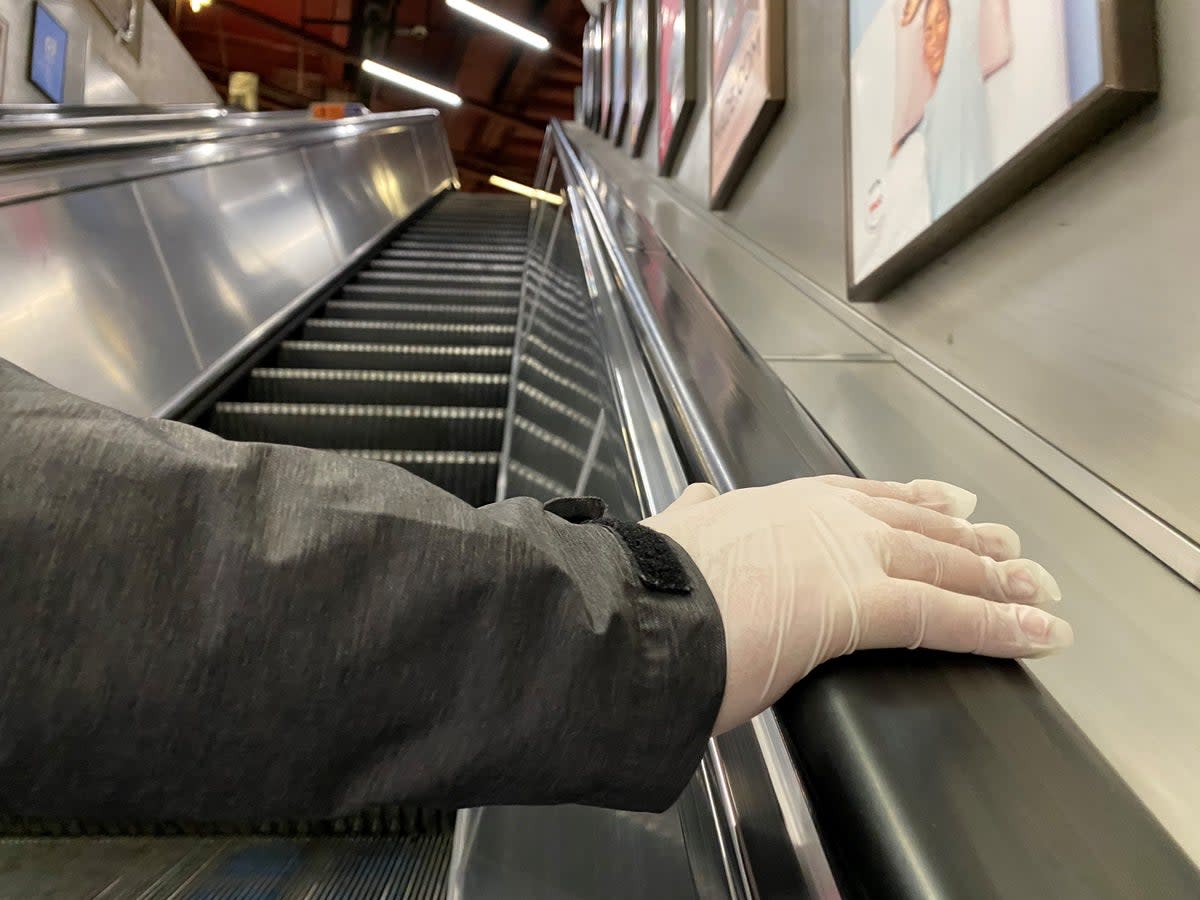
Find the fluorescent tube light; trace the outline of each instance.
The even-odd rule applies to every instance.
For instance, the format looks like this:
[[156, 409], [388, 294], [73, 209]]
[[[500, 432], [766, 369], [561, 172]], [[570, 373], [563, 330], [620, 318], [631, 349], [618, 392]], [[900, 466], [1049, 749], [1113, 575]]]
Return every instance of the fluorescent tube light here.
[[528, 197], [544, 201], [554, 205], [560, 205], [564, 202], [561, 195], [551, 193], [522, 184], [493, 174], [489, 179], [489, 184]]
[[396, 85], [427, 96], [440, 103], [455, 107], [461, 106], [463, 101], [459, 95], [372, 60], [364, 60], [361, 65], [363, 71]]
[[447, 6], [484, 24], [519, 40], [540, 51], [548, 50], [551, 44], [547, 38], [511, 21], [468, 0], [446, 0]]

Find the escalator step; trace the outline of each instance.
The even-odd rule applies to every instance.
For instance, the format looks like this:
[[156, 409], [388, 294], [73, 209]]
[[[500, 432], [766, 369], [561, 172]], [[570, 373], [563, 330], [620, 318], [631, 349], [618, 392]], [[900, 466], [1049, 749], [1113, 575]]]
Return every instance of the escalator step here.
[[278, 443], [327, 449], [491, 450], [500, 445], [502, 435], [504, 410], [500, 408], [347, 404], [238, 402], [218, 402], [210, 426], [215, 433], [232, 440]]
[[448, 323], [456, 322], [506, 325], [516, 323], [518, 304], [493, 304], [409, 303], [403, 302], [335, 300], [327, 302], [324, 312], [327, 317], [344, 320], [359, 319], [379, 321], [441, 322]]
[[453, 263], [460, 261], [476, 261], [508, 264], [523, 265], [526, 256], [525, 252], [483, 252], [463, 250], [452, 250], [405, 248], [401, 244], [382, 250], [375, 262], [394, 260], [421, 262], [433, 261]]
[[446, 266], [440, 271], [431, 267], [425, 271], [366, 269], [358, 274], [356, 281], [363, 283], [409, 286], [428, 284], [443, 286], [457, 285], [499, 288], [520, 289], [522, 278], [521, 274], [481, 274], [461, 272], [454, 266]]
[[454, 838], [449, 831], [400, 837], [379, 837], [366, 830], [363, 836], [344, 838], [307, 836], [288, 838], [253, 836], [192, 838], [116, 837], [95, 840], [35, 838], [0, 842], [0, 897], [13, 900], [94, 898], [98, 900], [183, 900], [279, 900], [302, 897], [311, 900], [376, 900], [384, 897], [408, 900], [445, 900]]
[[348, 455], [391, 463], [402, 467], [473, 505], [478, 506], [494, 501], [499, 458], [499, 453], [494, 451], [424, 451], [402, 450], [349, 450], [344, 452]]
[[398, 272], [407, 271], [425, 272], [429, 271], [444, 272], [451, 269], [455, 274], [470, 273], [504, 275], [522, 277], [525, 268], [522, 262], [496, 261], [488, 261], [465, 257], [452, 262], [417, 258], [401, 259], [380, 258], [372, 261], [366, 271]]
[[445, 406], [474, 406], [497, 407], [504, 405], [508, 390], [508, 374], [485, 374], [479, 373], [279, 368], [258, 368], [249, 373], [246, 399], [257, 402], [427, 404]]
[[310, 319], [304, 326], [303, 339], [314, 341], [338, 341], [417, 344], [422, 343], [470, 345], [511, 346], [515, 335], [515, 325], [438, 322], [418, 322], [324, 319]]
[[519, 289], [477, 288], [462, 286], [445, 287], [434, 285], [420, 285], [408, 286], [400, 285], [355, 283], [344, 285], [339, 299], [393, 300], [405, 302], [435, 303], [441, 301], [460, 303], [480, 302], [491, 306], [499, 302], [516, 303], [520, 295]]
[[310, 341], [283, 341], [277, 353], [277, 366], [288, 368], [321, 368], [411, 370], [450, 372], [509, 373], [512, 351], [511, 347], [444, 345], [412, 345]]
[[435, 236], [410, 236], [406, 235], [391, 245], [391, 249], [416, 250], [435, 250], [443, 252], [492, 253], [526, 254], [528, 248], [524, 240], [511, 240], [504, 242], [478, 242], [473, 239], [454, 239]]

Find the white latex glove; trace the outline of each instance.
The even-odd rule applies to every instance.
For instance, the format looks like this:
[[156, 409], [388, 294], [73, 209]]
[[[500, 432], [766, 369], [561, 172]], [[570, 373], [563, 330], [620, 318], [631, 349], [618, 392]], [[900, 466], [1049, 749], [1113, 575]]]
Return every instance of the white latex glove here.
[[677, 541], [696, 563], [716, 597], [726, 632], [727, 683], [714, 734], [752, 719], [821, 662], [861, 649], [920, 647], [1001, 657], [1035, 657], [1069, 646], [1074, 638], [1069, 624], [1037, 608], [1058, 602], [1062, 596], [1053, 578], [1039, 564], [1021, 558], [1018, 535], [1005, 525], [968, 523], [976, 503], [975, 495], [952, 485], [926, 480], [899, 485], [828, 475], [720, 495], [711, 485], [692, 485], [674, 505], [643, 523]]

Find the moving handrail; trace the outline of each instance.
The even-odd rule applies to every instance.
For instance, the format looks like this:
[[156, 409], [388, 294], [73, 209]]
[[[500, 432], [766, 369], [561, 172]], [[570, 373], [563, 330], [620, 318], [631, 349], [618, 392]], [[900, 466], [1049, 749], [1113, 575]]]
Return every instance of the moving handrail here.
[[129, 115], [113, 115], [100, 112], [94, 115], [45, 120], [35, 116], [0, 117], [0, 167], [14, 167], [29, 163], [43, 163], [70, 156], [103, 154], [203, 142], [261, 137], [271, 137], [349, 129], [364, 121], [379, 128], [391, 124], [410, 124], [435, 118], [437, 113], [434, 109], [375, 114], [343, 120], [329, 121], [314, 119], [303, 112], [269, 113], [233, 113], [213, 108], [183, 113], [140, 113]]
[[[824, 665], [790, 692], [774, 711], [788, 741], [840, 893], [843, 897], [947, 898], [1180, 898], [1200, 896], [1200, 872], [1054, 700], [1017, 663], [918, 651], [864, 653]], [[580, 191], [601, 227], [633, 323], [693, 474], [726, 490], [814, 474], [849, 471], [847, 463], [756, 353], [738, 334], [591, 159], [582, 158], [558, 121], [549, 132], [568, 182]], [[778, 797], [782, 809], [795, 798]]]

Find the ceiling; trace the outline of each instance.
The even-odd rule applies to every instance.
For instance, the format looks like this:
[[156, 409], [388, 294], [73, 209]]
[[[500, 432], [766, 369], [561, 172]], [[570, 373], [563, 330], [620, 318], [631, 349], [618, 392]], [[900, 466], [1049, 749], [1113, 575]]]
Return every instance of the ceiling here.
[[216, 0], [196, 14], [181, 0], [166, 0], [176, 4], [165, 12], [183, 43], [224, 97], [230, 72], [244, 70], [259, 74], [259, 104], [262, 109], [305, 108], [311, 101], [360, 99], [376, 112], [429, 106], [428, 98], [360, 74], [357, 63], [366, 56], [458, 93], [465, 100], [461, 108], [444, 108], [448, 136], [466, 189], [486, 189], [487, 176], [497, 174], [527, 183], [532, 180], [546, 124], [553, 117], [573, 116], [573, 90], [581, 81], [579, 51], [587, 11], [578, 0], [476, 0], [482, 6], [547, 36], [552, 50], [539, 53], [448, 8], [443, 0]]

